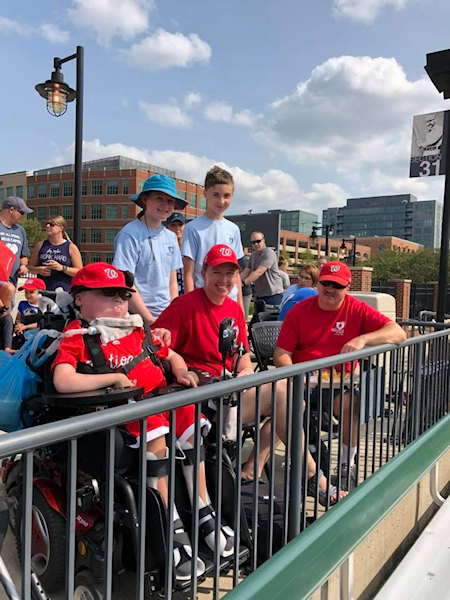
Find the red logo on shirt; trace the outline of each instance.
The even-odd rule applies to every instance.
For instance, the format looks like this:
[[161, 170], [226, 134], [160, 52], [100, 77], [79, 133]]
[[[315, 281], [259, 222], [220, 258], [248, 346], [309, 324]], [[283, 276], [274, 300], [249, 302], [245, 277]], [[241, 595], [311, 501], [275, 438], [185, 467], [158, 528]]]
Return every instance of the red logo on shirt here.
[[341, 335], [341, 337], [344, 333], [345, 323], [345, 321], [339, 321], [341, 322], [336, 322], [334, 326], [332, 327], [331, 332], [337, 335]]

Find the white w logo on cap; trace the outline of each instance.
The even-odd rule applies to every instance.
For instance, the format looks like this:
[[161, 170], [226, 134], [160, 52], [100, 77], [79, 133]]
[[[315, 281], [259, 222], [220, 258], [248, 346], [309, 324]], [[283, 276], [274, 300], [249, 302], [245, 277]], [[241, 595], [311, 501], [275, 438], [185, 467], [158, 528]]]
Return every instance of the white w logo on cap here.
[[226, 257], [231, 256], [232, 252], [233, 251], [229, 248], [220, 248], [219, 251], [222, 255]]
[[340, 269], [341, 268], [340, 265], [331, 265], [330, 267], [330, 271], [333, 272], [338, 272]]
[[105, 271], [105, 275], [110, 279], [115, 279], [119, 277], [119, 276], [118, 272], [114, 269], [110, 268], [106, 268]]

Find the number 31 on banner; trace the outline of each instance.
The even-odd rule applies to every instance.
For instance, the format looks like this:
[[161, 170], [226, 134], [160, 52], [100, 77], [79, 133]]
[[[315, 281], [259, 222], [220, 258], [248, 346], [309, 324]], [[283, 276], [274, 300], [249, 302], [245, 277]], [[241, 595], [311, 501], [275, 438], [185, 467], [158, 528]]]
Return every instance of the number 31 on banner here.
[[428, 160], [424, 160], [420, 162], [419, 167], [419, 177], [422, 177], [438, 175], [440, 174], [440, 159], [433, 162]]

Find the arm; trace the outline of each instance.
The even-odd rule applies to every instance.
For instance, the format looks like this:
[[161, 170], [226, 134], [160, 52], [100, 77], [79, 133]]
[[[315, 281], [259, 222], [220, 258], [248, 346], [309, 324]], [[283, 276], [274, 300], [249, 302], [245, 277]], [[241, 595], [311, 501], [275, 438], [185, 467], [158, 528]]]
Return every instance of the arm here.
[[390, 343], [399, 344], [406, 339], [406, 333], [397, 323], [390, 321], [379, 329], [373, 332], [360, 335], [347, 342], [341, 349], [341, 353], [344, 353], [359, 350], [367, 346], [375, 346]]
[[178, 297], [178, 291], [177, 274], [176, 270], [174, 270], [170, 272], [169, 289], [170, 299], [172, 300], [177, 297]]
[[53, 378], [55, 388], [60, 393], [69, 393], [89, 391], [109, 387], [133, 387], [134, 383], [128, 379], [128, 377], [122, 373], [94, 374], [85, 374], [77, 373], [75, 368], [71, 365], [67, 363], [60, 363], [55, 368]]
[[237, 301], [243, 312], [244, 310], [243, 300], [242, 289], [242, 283], [238, 273], [236, 275], [237, 296]]
[[249, 274], [243, 281], [244, 284], [250, 284], [254, 282], [260, 277], [267, 271], [267, 267], [261, 266], [260, 266]]
[[185, 294], [195, 289], [194, 280], [194, 274], [195, 264], [194, 260], [186, 256], [181, 257], [183, 261], [184, 277], [184, 290]]
[[69, 254], [71, 262], [71, 266], [62, 265], [62, 264], [56, 261], [52, 260], [47, 261], [46, 265], [49, 269], [61, 272], [64, 272], [72, 278], [82, 267], [82, 262], [81, 255], [79, 250], [74, 243], [69, 243]]
[[239, 368], [237, 373], [237, 377], [239, 377], [253, 374], [254, 372], [253, 367], [252, 369], [251, 361], [249, 353], [247, 353], [241, 357], [239, 361]]
[[288, 366], [292, 365], [292, 355], [293, 353], [283, 349], [283, 348], [276, 346], [274, 353], [274, 363], [276, 367]]
[[189, 372], [186, 363], [182, 357], [182, 356], [170, 349], [167, 358], [170, 364], [172, 372], [176, 379], [179, 384], [192, 387], [197, 387], [196, 379], [194, 378], [193, 374]]
[[39, 241], [34, 247], [30, 260], [28, 268], [31, 273], [44, 277], [49, 276], [51, 273], [50, 269], [46, 266], [38, 266], [38, 258], [41, 247], [43, 242]]
[[251, 272], [250, 268], [248, 267], [246, 267], [241, 273], [240, 275], [242, 283], [243, 282], [244, 282], [247, 277], [248, 277]]
[[129, 300], [129, 305], [133, 312], [138, 314], [142, 317], [143, 321], [149, 325], [153, 325], [155, 318], [148, 309], [142, 299], [137, 289], [133, 286], [136, 291], [132, 294], [132, 298]]
[[26, 274], [28, 271], [27, 264], [28, 266], [28, 257], [26, 256], [24, 256], [20, 258], [20, 264], [18, 270], [18, 276], [22, 276]]

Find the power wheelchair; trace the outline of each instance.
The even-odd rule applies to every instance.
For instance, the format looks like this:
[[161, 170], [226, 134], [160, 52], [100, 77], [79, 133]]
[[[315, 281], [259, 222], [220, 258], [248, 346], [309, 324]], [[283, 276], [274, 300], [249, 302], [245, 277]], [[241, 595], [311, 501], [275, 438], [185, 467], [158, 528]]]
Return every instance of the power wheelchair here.
[[[74, 598], [104, 599], [105, 539], [105, 495], [107, 472], [106, 461], [108, 432], [99, 431], [79, 438], [77, 445], [76, 517], [75, 529], [76, 545]], [[31, 561], [32, 569], [47, 594], [64, 587], [66, 567], [66, 499], [68, 446], [64, 442], [36, 449], [33, 459], [32, 545]], [[120, 405], [141, 398], [142, 388], [127, 390], [100, 390], [88, 393], [60, 395], [54, 390], [50, 370], [53, 355], [48, 350], [53, 340], [42, 335], [43, 343], [29, 359], [29, 368], [38, 370], [41, 380], [36, 394], [22, 403], [21, 416], [24, 426], [39, 425]], [[115, 431], [114, 496], [113, 529], [113, 573], [136, 570], [139, 542], [138, 530], [139, 452], [131, 447], [135, 440], [124, 428], [118, 427]], [[145, 577], [144, 585], [146, 599], [164, 590], [165, 574], [167, 561], [166, 512], [162, 499], [156, 489], [146, 488]], [[3, 482], [14, 507], [10, 510], [10, 522], [20, 555], [22, 540], [22, 501], [24, 472], [22, 458], [19, 454], [3, 461]], [[232, 526], [235, 513], [234, 475], [231, 461], [224, 457], [221, 510], [223, 521]], [[191, 531], [192, 516], [186, 486], [178, 460], [175, 476], [175, 502], [185, 525], [185, 531]], [[66, 322], [64, 316], [47, 313], [40, 316], [39, 330], [61, 332]], [[238, 565], [244, 565], [249, 555], [250, 534], [243, 517], [238, 555]], [[203, 578], [215, 570], [213, 552], [200, 543], [198, 554], [205, 564], [206, 569]], [[206, 463], [208, 481], [214, 480], [214, 453], [205, 449], [210, 458]], [[191, 584], [190, 579], [180, 581], [173, 576], [172, 585], [173, 590], [187, 590]], [[233, 566], [234, 556], [226, 558], [218, 557], [221, 572]]]

